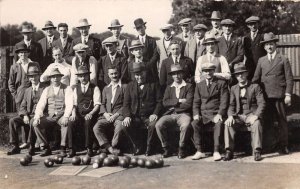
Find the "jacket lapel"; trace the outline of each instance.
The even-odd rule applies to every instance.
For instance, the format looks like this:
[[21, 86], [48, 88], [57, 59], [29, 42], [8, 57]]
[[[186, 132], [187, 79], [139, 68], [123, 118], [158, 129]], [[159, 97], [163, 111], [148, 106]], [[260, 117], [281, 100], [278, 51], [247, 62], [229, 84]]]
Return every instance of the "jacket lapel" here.
[[107, 103], [106, 101], [108, 108], [107, 106], [107, 111], [110, 112], [112, 112], [112, 106], [114, 105], [111, 104], [112, 92], [112, 86], [109, 86], [107, 89]]
[[117, 87], [116, 93], [114, 98], [113, 105], [114, 106], [120, 95], [122, 88], [121, 87]]
[[211, 97], [213, 93], [217, 84], [217, 80], [216, 82], [215, 77], [212, 81], [209, 92], [209, 94]]
[[[185, 88], [185, 86], [184, 86], [180, 88], [179, 98], [181, 99], [184, 98]], [[175, 89], [175, 88], [174, 87], [174, 89]]]
[[236, 101], [236, 112], [239, 112], [240, 110], [240, 88], [238, 84], [235, 88], [234, 92]]
[[[269, 71], [266, 72], [266, 75], [274, 69], [275, 69], [277, 65], [278, 65], [281, 60], [281, 58], [279, 54], [277, 53], [279, 52], [277, 52], [275, 57], [272, 63], [269, 62], [268, 57], [267, 59], [268, 66], [269, 64], [270, 66]], [[267, 58], [268, 56], [266, 56]]]

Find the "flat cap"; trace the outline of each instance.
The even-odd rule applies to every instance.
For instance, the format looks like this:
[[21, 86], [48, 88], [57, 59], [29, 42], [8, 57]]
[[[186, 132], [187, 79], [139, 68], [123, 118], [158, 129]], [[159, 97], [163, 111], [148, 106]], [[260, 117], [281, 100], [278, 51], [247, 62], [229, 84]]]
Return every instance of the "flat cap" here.
[[212, 63], [208, 62], [204, 63], [201, 65], [202, 72], [204, 70], [215, 70], [216, 66]]
[[111, 44], [118, 43], [118, 40], [114, 37], [109, 37], [105, 39], [102, 43], [103, 45], [107, 44]]
[[235, 22], [233, 20], [229, 19], [225, 19], [221, 21], [221, 25], [235, 25]]
[[244, 21], [247, 23], [255, 23], [260, 21], [260, 18], [256, 16], [252, 16], [248, 18]]
[[161, 30], [169, 30], [173, 28], [174, 26], [171, 24], [166, 24], [159, 29]]
[[194, 30], [208, 30], [208, 28], [203, 24], [198, 24], [194, 26], [193, 29]]
[[178, 22], [178, 25], [182, 25], [191, 23], [192, 19], [190, 18], [185, 18], [181, 20]]
[[73, 48], [74, 51], [77, 52], [82, 51], [86, 51], [89, 47], [90, 46], [80, 43], [78, 44], [76, 44]]

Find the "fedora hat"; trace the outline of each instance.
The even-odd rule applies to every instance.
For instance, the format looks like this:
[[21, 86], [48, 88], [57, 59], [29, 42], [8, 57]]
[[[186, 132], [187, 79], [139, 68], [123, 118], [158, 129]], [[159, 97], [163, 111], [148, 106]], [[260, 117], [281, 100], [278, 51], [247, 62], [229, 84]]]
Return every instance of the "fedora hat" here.
[[140, 41], [141, 40], [133, 40], [131, 43], [131, 47], [130, 45], [129, 50], [131, 50], [135, 48], [141, 47], [145, 47], [144, 46]]
[[79, 66], [76, 74], [74, 75], [79, 75], [90, 74], [91, 73], [87, 67], [87, 66], [82, 65], [80, 66]]
[[137, 28], [141, 26], [146, 24], [148, 22], [144, 22], [142, 18], [139, 18], [135, 20], [134, 21], [135, 28]]
[[252, 16], [250, 17], [245, 20], [246, 24], [259, 22], [260, 20], [260, 18], [256, 16]]
[[27, 46], [26, 44], [22, 43], [20, 44], [16, 44], [15, 53], [19, 53], [21, 51], [25, 51], [29, 53], [30, 51], [30, 50]]
[[111, 36], [113, 37], [109, 37], [105, 39], [102, 43], [102, 45], [109, 44], [117, 44], [118, 42], [118, 41], [115, 37]]
[[221, 21], [221, 25], [229, 25], [234, 26], [235, 24], [235, 22], [233, 20], [229, 19], [225, 19]]
[[39, 64], [35, 62], [34, 63], [33, 65], [32, 63], [34, 62], [30, 62], [28, 66], [27, 76], [40, 75], [41, 73], [39, 67], [35, 65], [34, 64]]
[[221, 15], [220, 11], [213, 11], [210, 19], [213, 20], [221, 20], [222, 18], [221, 19]]
[[31, 24], [25, 24], [23, 25], [22, 26], [21, 33], [34, 33], [34, 32], [33, 28]]
[[208, 34], [206, 34], [204, 40], [202, 44], [204, 45], [210, 43], [216, 43], [220, 42], [216, 39], [214, 34], [210, 33]]
[[111, 21], [111, 25], [107, 28], [109, 29], [122, 27], [125, 25], [121, 25], [118, 19], [115, 19]]
[[243, 62], [241, 62], [234, 65], [234, 70], [233, 74], [241, 73], [246, 72], [248, 71], [245, 66]]
[[59, 70], [58, 68], [53, 68], [50, 73], [49, 76], [50, 77], [57, 75], [63, 76], [63, 75]]
[[170, 69], [171, 69], [169, 73], [167, 74], [171, 75], [177, 72], [184, 72], [184, 71], [180, 65], [178, 64], [172, 64]]
[[161, 30], [163, 31], [164, 30], [171, 30], [174, 26], [171, 24], [166, 24], [159, 29]]
[[208, 63], [204, 63], [201, 65], [201, 69], [202, 71], [207, 70], [215, 70], [216, 66], [212, 63], [206, 62]]
[[276, 42], [277, 42], [280, 40], [277, 38], [276, 37], [272, 32], [268, 32], [270, 33], [265, 33], [263, 37], [263, 41], [260, 42], [260, 44], [264, 44], [268, 42], [273, 42], [271, 41]]
[[90, 46], [80, 43], [76, 44], [73, 48], [73, 50], [76, 52], [82, 51], [86, 51], [89, 47]]
[[132, 73], [137, 73], [141, 72], [146, 71], [146, 68], [143, 62], [139, 62], [141, 63], [133, 63], [133, 66], [131, 70]]
[[48, 21], [50, 20], [46, 21], [46, 22], [43, 28], [41, 29], [43, 30], [50, 29], [51, 28], [56, 29], [56, 28], [52, 22], [53, 21]]
[[195, 30], [203, 30], [207, 31], [209, 29], [203, 24], [198, 24], [194, 26], [193, 29], [193, 30], [197, 31]]
[[89, 24], [87, 19], [85, 18], [83, 18], [79, 20], [79, 23], [77, 27], [75, 28], [88, 27], [86, 26], [91, 26], [91, 24]]
[[187, 24], [191, 23], [192, 19], [190, 18], [185, 18], [183, 19], [178, 22], [179, 27], [180, 26], [186, 24]]

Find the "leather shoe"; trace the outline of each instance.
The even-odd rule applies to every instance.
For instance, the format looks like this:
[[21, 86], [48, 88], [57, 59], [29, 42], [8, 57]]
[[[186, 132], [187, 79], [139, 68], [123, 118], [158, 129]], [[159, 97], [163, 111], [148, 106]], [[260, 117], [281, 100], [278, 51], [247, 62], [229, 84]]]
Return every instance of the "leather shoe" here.
[[21, 152], [20, 148], [19, 148], [15, 146], [12, 150], [7, 152], [7, 156], [8, 155], [20, 154], [20, 150]]
[[261, 161], [262, 160], [261, 153], [262, 152], [256, 151], [254, 154], [254, 160], [257, 161]]
[[87, 154], [89, 157], [93, 157], [94, 155], [94, 153], [92, 149], [87, 149]]
[[172, 154], [169, 148], [163, 148], [164, 152], [163, 155], [162, 153], [163, 158], [167, 158], [171, 156]]
[[178, 155], [178, 159], [185, 159], [183, 158], [187, 157], [187, 155], [184, 149], [183, 148], [179, 148]]
[[198, 151], [192, 156], [192, 160], [198, 160], [206, 157], [205, 153], [203, 153], [199, 151]]
[[280, 156], [281, 155], [285, 155], [289, 154], [289, 151], [287, 147], [282, 147], [279, 151]]
[[48, 156], [52, 154], [52, 152], [50, 148], [46, 148], [44, 152], [39, 155], [42, 157]]
[[224, 161], [229, 161], [233, 159], [233, 153], [229, 150], [227, 150], [224, 158]]
[[69, 158], [75, 157], [74, 156], [76, 155], [76, 151], [72, 149], [71, 148], [67, 156]]
[[19, 146], [20, 149], [24, 149], [28, 147], [28, 144], [26, 143], [24, 143]]
[[31, 146], [30, 146], [28, 150], [28, 154], [32, 156], [36, 155], [35, 154], [35, 147]]
[[62, 150], [61, 149], [60, 154], [62, 157], [66, 157], [67, 156], [66, 151], [67, 150]]
[[149, 146], [148, 145], [145, 153], [145, 156], [149, 156], [153, 155], [152, 148]]

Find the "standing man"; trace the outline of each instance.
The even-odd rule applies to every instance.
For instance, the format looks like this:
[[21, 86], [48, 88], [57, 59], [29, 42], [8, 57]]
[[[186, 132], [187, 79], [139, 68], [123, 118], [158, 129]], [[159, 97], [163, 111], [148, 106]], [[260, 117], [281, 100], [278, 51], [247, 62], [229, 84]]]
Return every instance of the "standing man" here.
[[[100, 109], [98, 120], [93, 129], [95, 135], [98, 141], [100, 146], [104, 148], [110, 153], [115, 155], [119, 155], [122, 153], [118, 147], [120, 143], [123, 129], [127, 129], [121, 124], [124, 118], [122, 113], [123, 109], [123, 102], [125, 91], [127, 85], [123, 83], [120, 79], [119, 73], [117, 68], [112, 66], [108, 68], [108, 74], [111, 81], [109, 85], [105, 86], [102, 93], [102, 103]], [[111, 131], [112, 130], [114, 131], [113, 138], [110, 144], [106, 131]]]
[[40, 62], [42, 72], [44, 72], [49, 65], [49, 64], [53, 62], [53, 58], [52, 54], [53, 42], [58, 39], [56, 38], [58, 37], [54, 36], [54, 32], [56, 29], [57, 28], [53, 25], [52, 21], [46, 21], [45, 26], [41, 29], [44, 31], [45, 37], [38, 41], [42, 47], [43, 53], [43, 59], [41, 63]]
[[179, 33], [179, 34], [175, 36], [179, 38], [183, 41], [182, 44], [182, 49], [181, 53], [183, 56], [184, 52], [186, 43], [193, 38], [194, 38], [194, 34], [191, 31], [192, 27], [191, 29], [191, 23], [192, 19], [190, 18], [185, 18], [181, 20], [178, 23], [178, 24], [182, 31], [182, 33]]
[[193, 137], [195, 146], [197, 150], [196, 154], [191, 158], [194, 160], [200, 159], [205, 157], [205, 154], [203, 152], [203, 142], [205, 127], [213, 127], [214, 149], [213, 157], [215, 161], [221, 160], [221, 156], [219, 152], [220, 138], [223, 126], [223, 119], [226, 115], [226, 111], [228, 106], [229, 95], [228, 86], [225, 80], [216, 78], [214, 75], [216, 67], [213, 63], [202, 63], [202, 71], [206, 78], [196, 85], [193, 104], [193, 119], [192, 126], [194, 130], [194, 135]]
[[278, 127], [279, 131], [278, 142], [279, 154], [288, 154], [288, 128], [286, 116], [286, 111], [285, 106], [291, 106], [291, 98], [293, 87], [293, 75], [290, 64], [288, 59], [276, 51], [277, 44], [276, 43], [278, 40], [272, 32], [264, 34], [264, 39], [261, 43], [266, 51], [267, 55], [260, 58], [257, 65], [255, 73], [253, 78], [253, 82], [257, 82], [261, 84], [265, 93], [267, 106], [266, 107], [266, 116], [265, 120], [266, 126], [267, 127], [273, 126], [274, 120], [278, 120]]
[[135, 64], [135, 67], [133, 67], [132, 71], [135, 75], [135, 81], [130, 82], [127, 86], [125, 93], [124, 100], [123, 109], [122, 113], [124, 117], [122, 124], [126, 127], [131, 127], [132, 133], [136, 134], [135, 135], [135, 139], [139, 144], [139, 148], [136, 153], [142, 152], [140, 148], [142, 143], [144, 143], [143, 134], [140, 132], [142, 128], [147, 128], [148, 132], [147, 137], [147, 148], [145, 154], [147, 156], [153, 153], [153, 142], [155, 131], [155, 125], [159, 115], [162, 109], [162, 98], [160, 86], [156, 83], [150, 83], [146, 81], [146, 68], [141, 64]]
[[124, 57], [128, 58], [129, 56], [129, 39], [128, 39], [121, 35], [121, 32], [123, 25], [121, 25], [118, 19], [115, 19], [111, 21], [111, 25], [107, 28], [112, 32], [114, 38], [118, 41], [117, 48], [118, 53], [122, 54]]
[[36, 107], [33, 124], [34, 129], [36, 134], [39, 141], [44, 144], [45, 150], [40, 156], [47, 156], [52, 154], [49, 143], [48, 138], [49, 135], [54, 134], [56, 130], [61, 130], [61, 154], [65, 157], [66, 140], [67, 134], [67, 129], [69, 118], [71, 114], [73, 106], [73, 93], [71, 87], [65, 85], [60, 82], [63, 75], [59, 72], [58, 68], [54, 68], [49, 76], [51, 84], [47, 87], [44, 90]]
[[193, 100], [194, 88], [192, 84], [186, 83], [183, 79], [183, 70], [179, 64], [173, 64], [169, 73], [172, 77], [174, 81], [171, 85], [168, 85], [165, 91], [163, 99], [163, 105], [167, 110], [161, 118], [157, 122], [155, 126], [159, 138], [162, 144], [164, 150], [163, 157], [165, 158], [171, 156], [172, 153], [170, 143], [169, 136], [168, 138], [169, 133], [168, 132], [171, 127], [180, 127], [180, 136], [179, 143], [178, 158], [181, 159], [185, 158], [187, 156], [186, 145], [190, 137], [192, 104]]
[[206, 52], [205, 46], [203, 44], [205, 33], [207, 31], [207, 27], [203, 24], [197, 24], [197, 25], [193, 27], [194, 33], [194, 38], [191, 39], [187, 41], [184, 52], [184, 56], [188, 57], [192, 59], [194, 64], [196, 64], [198, 57], [199, 57], [205, 54]]
[[247, 26], [250, 30], [250, 34], [249, 32], [244, 38], [244, 48], [245, 52], [246, 60], [245, 64], [248, 71], [248, 78], [250, 81], [253, 77], [257, 63], [259, 58], [266, 55], [266, 52], [263, 46], [260, 42], [263, 41], [263, 35], [264, 34], [260, 33], [259, 28], [260, 18], [256, 16], [252, 16], [248, 18], [245, 20]]
[[263, 92], [259, 85], [251, 83], [247, 78], [248, 76], [248, 72], [246, 68], [242, 62], [235, 65], [234, 70], [234, 74], [238, 81], [238, 84], [234, 85], [231, 89], [230, 96], [230, 102], [228, 112], [228, 118], [225, 122], [225, 148], [226, 150], [225, 161], [230, 161], [233, 157], [234, 143], [236, 130], [241, 130], [245, 129], [251, 132], [252, 146], [254, 158], [255, 161], [259, 161], [263, 159], [261, 158], [262, 142], [262, 136], [263, 128], [261, 122], [265, 108], [266, 103], [263, 96]]
[[[106, 53], [104, 49], [102, 47], [101, 40], [97, 38], [96, 38], [89, 34], [90, 26], [91, 26], [86, 18], [84, 18], [79, 20], [79, 24], [77, 27], [81, 34], [81, 36], [73, 40], [72, 46], [74, 51], [74, 46], [80, 43], [83, 44], [87, 45], [89, 47], [87, 50], [87, 55], [95, 57], [97, 61], [101, 58], [100, 57], [105, 55]], [[73, 50], [71, 54], [74, 56], [74, 52]]]
[[211, 21], [212, 27], [213, 28], [206, 33], [214, 35], [217, 39], [221, 37], [223, 34], [223, 32], [221, 26], [221, 20], [222, 20], [220, 11], [213, 11], [210, 19]]
[[[15, 51], [16, 49], [16, 47], [21, 45], [22, 44], [26, 44], [27, 48], [30, 49], [29, 59], [40, 64], [42, 64], [43, 55], [43, 51], [41, 45], [37, 42], [33, 40], [33, 34], [34, 32], [32, 24], [24, 24], [23, 23], [21, 32], [23, 36], [23, 40], [16, 44], [15, 47]], [[16, 62], [17, 60], [18, 62], [18, 57], [16, 52], [14, 57]]]
[[72, 43], [73, 39], [68, 35], [68, 25], [65, 23], [59, 23], [58, 26], [58, 31], [60, 35], [59, 39], [58, 39], [53, 42], [53, 46], [56, 47], [60, 48], [61, 52], [62, 52], [62, 56], [68, 64], [71, 64], [72, 58], [71, 51], [72, 53]]

